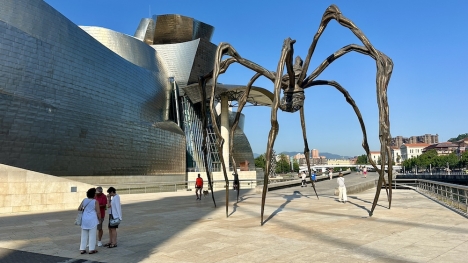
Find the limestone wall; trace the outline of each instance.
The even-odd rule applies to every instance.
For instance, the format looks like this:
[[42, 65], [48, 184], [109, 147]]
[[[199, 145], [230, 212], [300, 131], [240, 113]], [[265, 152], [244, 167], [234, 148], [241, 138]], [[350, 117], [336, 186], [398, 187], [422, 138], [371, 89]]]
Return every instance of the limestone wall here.
[[[58, 177], [31, 171], [2, 164], [0, 164], [0, 214], [15, 212], [44, 211], [52, 211], [69, 209], [73, 209], [77, 208], [81, 200], [86, 197], [86, 191], [90, 188], [95, 186], [89, 184], [81, 183]], [[72, 191], [72, 188], [76, 189], [76, 193]]]

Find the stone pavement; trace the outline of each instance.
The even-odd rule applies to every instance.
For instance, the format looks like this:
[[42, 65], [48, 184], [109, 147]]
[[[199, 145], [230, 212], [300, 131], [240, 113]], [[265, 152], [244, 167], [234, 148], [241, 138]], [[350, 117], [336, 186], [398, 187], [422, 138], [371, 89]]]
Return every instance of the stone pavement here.
[[[384, 190], [373, 217], [368, 217], [368, 210], [373, 199], [375, 189], [349, 196], [348, 204], [337, 203], [336, 197], [331, 195], [336, 183], [333, 179], [328, 187], [320, 181], [317, 185], [320, 199], [316, 198], [311, 187], [303, 188], [297, 187], [272, 191], [267, 194], [264, 225], [260, 227], [260, 208], [261, 196], [252, 190], [242, 192], [239, 204], [234, 203], [235, 192], [230, 190], [229, 217], [225, 217], [224, 191], [214, 192], [218, 207], [214, 208], [211, 197], [196, 202], [194, 192], [186, 192], [122, 195], [123, 222], [118, 230], [118, 248], [98, 248], [100, 253], [79, 255], [80, 228], [72, 225], [77, 211], [61, 211], [45, 213], [17, 213], [0, 216], [0, 262], [25, 262], [19, 259], [15, 261], [13, 255], [19, 253], [29, 257], [28, 262], [243, 262], [466, 262], [466, 252], [468, 248], [468, 220], [446, 208], [410, 190], [395, 190], [392, 208], [388, 210]], [[37, 256], [48, 257], [38, 261]], [[108, 237], [106, 229], [103, 242]]]

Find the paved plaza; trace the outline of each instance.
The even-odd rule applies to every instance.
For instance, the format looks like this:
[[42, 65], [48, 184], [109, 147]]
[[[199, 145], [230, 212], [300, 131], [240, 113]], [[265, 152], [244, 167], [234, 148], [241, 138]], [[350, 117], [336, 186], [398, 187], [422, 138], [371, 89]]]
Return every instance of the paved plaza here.
[[[46, 213], [18, 213], [0, 216], [0, 262], [465, 262], [468, 249], [468, 219], [463, 217], [411, 190], [395, 190], [392, 208], [388, 209], [384, 190], [373, 217], [367, 217], [375, 189], [349, 196], [349, 203], [340, 204], [332, 194], [336, 181], [317, 182], [318, 200], [310, 186], [306, 188], [294, 187], [269, 192], [267, 196], [264, 226], [260, 226], [260, 209], [261, 195], [252, 190], [242, 190], [240, 203], [234, 203], [235, 192], [230, 190], [229, 217], [225, 215], [224, 191], [216, 192], [217, 209], [209, 197], [197, 202], [193, 191], [166, 193], [122, 195], [123, 222], [118, 230], [118, 248], [98, 248], [99, 253], [92, 255], [79, 255], [80, 228], [72, 225], [77, 211], [61, 211]], [[355, 180], [350, 176], [348, 181], [365, 180], [354, 174]], [[103, 241], [107, 241], [108, 235], [106, 229]], [[375, 179], [377, 175], [370, 175], [368, 179]]]

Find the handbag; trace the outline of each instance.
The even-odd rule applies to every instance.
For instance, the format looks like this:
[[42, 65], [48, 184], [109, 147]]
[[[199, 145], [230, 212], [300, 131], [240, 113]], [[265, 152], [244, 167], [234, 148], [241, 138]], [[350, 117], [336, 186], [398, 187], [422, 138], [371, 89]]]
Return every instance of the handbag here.
[[83, 212], [86, 207], [86, 206], [92, 201], [88, 202], [88, 204], [79, 211], [75, 219], [75, 223], [73, 224], [80, 226], [81, 226], [82, 222], [82, 220]]
[[110, 215], [111, 219], [110, 217], [109, 224], [111, 226], [117, 226], [119, 225], [121, 221], [120, 218], [114, 218], [112, 214], [112, 209], [111, 207]]
[[113, 218], [113, 215], [112, 217], [109, 221], [109, 225], [112, 226], [118, 226], [120, 224], [121, 220], [118, 218]]

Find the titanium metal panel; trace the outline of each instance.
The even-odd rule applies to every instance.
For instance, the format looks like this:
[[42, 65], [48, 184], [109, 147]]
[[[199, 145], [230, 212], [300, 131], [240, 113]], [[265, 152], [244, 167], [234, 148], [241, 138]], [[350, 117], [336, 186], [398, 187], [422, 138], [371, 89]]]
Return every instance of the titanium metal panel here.
[[199, 38], [205, 40], [209, 42], [213, 33], [214, 29], [212, 26], [196, 20], [192, 18], [180, 15], [174, 14], [170, 14], [166, 15], [160, 15], [155, 17], [156, 23], [153, 44], [169, 44], [180, 43], [194, 40]]
[[143, 18], [140, 22], [140, 23], [134, 35], [134, 37], [140, 40], [149, 45], [153, 44], [155, 26], [155, 22], [153, 19], [149, 18]]
[[[146, 175], [173, 175], [176, 180], [184, 180], [186, 146], [184, 133], [174, 122], [165, 122], [168, 89], [170, 88], [165, 70], [157, 63], [153, 65], [147, 61], [157, 58], [147, 57], [151, 52], [135, 43], [125, 36], [108, 32], [108, 46], [113, 46], [114, 52], [78, 27], [41, 0], [0, 0], [0, 130], [0, 162], [5, 164], [54, 175]], [[129, 44], [135, 58], [120, 48], [123, 43]]]
[[200, 39], [191, 41], [177, 44], [155, 45], [150, 46], [156, 50], [162, 61], [169, 76], [173, 77], [180, 87], [185, 87], [189, 81], [189, 80], [199, 46]]
[[[245, 115], [241, 113], [238, 125], [235, 131], [233, 141], [233, 156], [236, 161], [237, 166], [239, 167], [240, 162], [247, 161], [249, 162], [249, 170], [254, 172], [255, 168], [255, 162], [252, 149], [248, 139], [246, 135], [244, 134], [243, 129], [244, 125]], [[229, 126], [232, 127], [237, 112], [229, 112]], [[230, 162], [231, 167], [233, 162]]]

